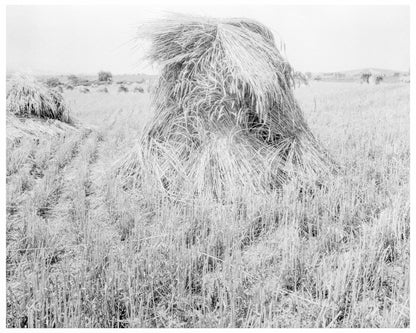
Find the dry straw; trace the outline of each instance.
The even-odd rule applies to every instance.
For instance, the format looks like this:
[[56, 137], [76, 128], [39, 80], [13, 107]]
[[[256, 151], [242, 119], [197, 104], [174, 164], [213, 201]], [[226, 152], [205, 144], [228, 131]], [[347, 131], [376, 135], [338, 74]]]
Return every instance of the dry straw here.
[[121, 84], [118, 88], [118, 92], [128, 92], [128, 88], [126, 86], [122, 85]]
[[9, 83], [9, 88], [7, 94], [7, 99], [6, 108], [8, 112], [16, 116], [23, 117], [35, 116], [42, 118], [47, 118], [60, 120], [66, 122], [70, 122], [69, 111], [67, 106], [60, 92], [54, 89], [50, 89], [38, 81], [33, 77], [29, 75], [18, 73], [13, 76]]
[[229, 201], [247, 194], [264, 194], [279, 188], [290, 176], [305, 178], [333, 170], [334, 163], [312, 134], [293, 95], [293, 70], [276, 46], [272, 33], [261, 23], [246, 19], [212, 19], [181, 16], [172, 16], [166, 19], [149, 24], [140, 30], [139, 37], [149, 39], [152, 44], [148, 58], [161, 66], [161, 73], [153, 101], [155, 116], [146, 128], [137, 147], [119, 163], [117, 171], [125, 186], [157, 188], [183, 200], [197, 197], [225, 201]]
[[109, 92], [107, 87], [103, 86], [103, 87], [98, 88], [97, 92], [98, 90], [98, 92], [107, 93]]
[[133, 89], [133, 92], [136, 93], [144, 93], [144, 91], [143, 87], [139, 86], [135, 86]]

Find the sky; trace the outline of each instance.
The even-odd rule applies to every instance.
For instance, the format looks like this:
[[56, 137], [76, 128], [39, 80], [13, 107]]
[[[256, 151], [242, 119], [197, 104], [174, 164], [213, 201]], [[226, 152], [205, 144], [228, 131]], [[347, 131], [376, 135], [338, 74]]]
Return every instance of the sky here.
[[181, 6], [175, 5], [153, 6], [99, 5], [55, 6], [37, 5], [39, 6], [6, 6], [6, 61], [7, 71], [26, 71], [35, 74], [95, 74], [101, 70], [108, 70], [114, 74], [137, 73], [156, 74], [157, 68], [147, 63], [143, 58], [147, 44], [135, 38], [137, 27], [151, 20], [162, 18], [171, 12], [216, 17], [245, 17], [258, 20], [270, 28], [274, 34], [285, 43], [285, 54], [292, 66], [298, 71], [329, 72], [367, 68], [379, 68], [406, 71], [410, 69], [410, 10], [408, 6], [389, 6], [385, 5], [357, 6], [336, 5], [332, 6], [310, 6], [254, 5], [226, 6], [222, 5], [210, 6]]

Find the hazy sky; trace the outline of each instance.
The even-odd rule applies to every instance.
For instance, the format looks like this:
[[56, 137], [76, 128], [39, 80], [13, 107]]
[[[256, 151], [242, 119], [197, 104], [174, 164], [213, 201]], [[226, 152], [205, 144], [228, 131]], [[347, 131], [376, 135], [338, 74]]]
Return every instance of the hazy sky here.
[[161, 7], [125, 6], [7, 6], [7, 71], [18, 70], [31, 71], [35, 74], [97, 73], [101, 69], [120, 74], [142, 72], [153, 73], [155, 69], [141, 61], [143, 51], [135, 46], [134, 37], [137, 26], [150, 19], [162, 17], [168, 12], [174, 12], [221, 17], [247, 17], [259, 20], [266, 25], [285, 42], [287, 57], [296, 70], [317, 72], [322, 71], [337, 71], [372, 67], [408, 71], [410, 66], [409, 45], [410, 36], [409, 25], [410, 10], [408, 6], [265, 6], [244, 5], [240, 6], [165, 6]]

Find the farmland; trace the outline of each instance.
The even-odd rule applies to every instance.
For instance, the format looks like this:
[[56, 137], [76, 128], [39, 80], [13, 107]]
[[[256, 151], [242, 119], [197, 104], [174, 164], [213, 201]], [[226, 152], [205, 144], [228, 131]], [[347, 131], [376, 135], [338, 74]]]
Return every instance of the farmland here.
[[71, 114], [84, 126], [52, 138], [46, 135], [7, 143], [7, 327], [409, 327], [409, 84], [387, 83], [376, 86], [347, 82], [313, 82], [294, 91], [313, 132], [341, 166], [340, 173], [326, 179], [327, 186], [319, 190], [305, 191], [300, 197], [296, 182], [290, 182], [278, 193], [265, 197], [252, 196], [252, 206], [245, 215], [235, 206], [189, 207], [183, 202], [156, 202], [155, 197], [125, 191], [116, 184], [112, 175], [114, 163], [134, 148], [145, 125], [152, 116], [149, 94], [118, 93], [114, 84], [109, 93], [65, 91], [63, 95], [71, 109]]

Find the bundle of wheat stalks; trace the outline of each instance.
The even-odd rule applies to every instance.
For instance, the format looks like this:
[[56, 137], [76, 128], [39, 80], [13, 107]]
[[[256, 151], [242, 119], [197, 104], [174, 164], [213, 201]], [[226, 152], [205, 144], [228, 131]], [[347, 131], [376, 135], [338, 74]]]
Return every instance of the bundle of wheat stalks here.
[[38, 81], [33, 77], [29, 75], [18, 73], [12, 77], [9, 83], [9, 88], [7, 94], [7, 99], [6, 108], [9, 113], [20, 117], [37, 116], [35, 117], [57, 119], [66, 122], [70, 122], [69, 111], [67, 106], [60, 92], [54, 89], [50, 89]]
[[293, 95], [293, 71], [276, 46], [272, 33], [260, 23], [245, 19], [213, 19], [173, 16], [167, 19], [149, 24], [140, 31], [140, 36], [150, 39], [152, 45], [149, 56], [150, 60], [161, 65], [162, 70], [154, 97], [155, 116], [144, 132], [138, 146], [123, 160], [118, 168], [118, 173], [126, 184], [142, 186], [146, 183], [183, 199], [197, 197], [226, 201], [247, 192], [261, 194], [277, 188], [291, 176], [302, 177], [331, 170], [333, 163], [311, 132]]

